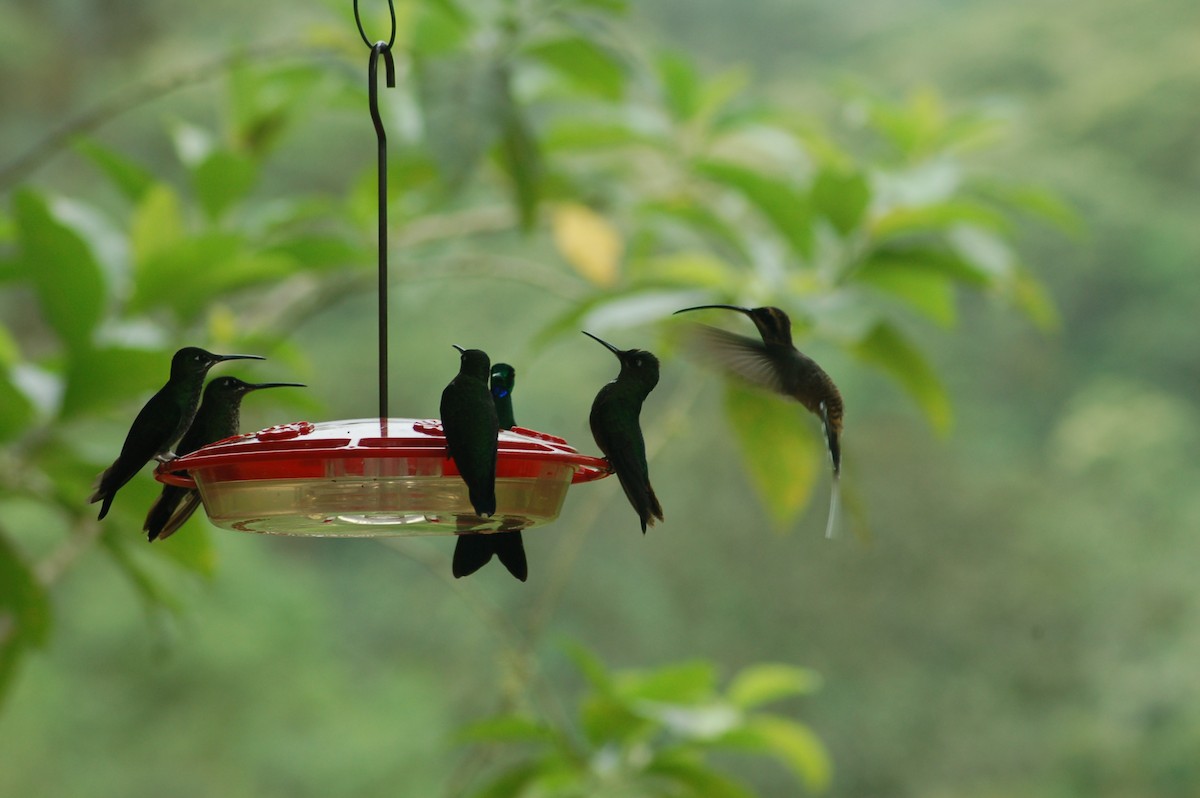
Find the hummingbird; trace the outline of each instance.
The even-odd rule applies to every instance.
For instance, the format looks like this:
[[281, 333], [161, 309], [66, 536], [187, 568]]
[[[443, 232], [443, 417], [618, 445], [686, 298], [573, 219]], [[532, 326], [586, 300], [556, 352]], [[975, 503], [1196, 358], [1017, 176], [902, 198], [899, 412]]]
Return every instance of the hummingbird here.
[[650, 483], [644, 440], [639, 421], [642, 404], [659, 381], [659, 361], [652, 353], [637, 349], [621, 350], [587, 331], [582, 332], [605, 346], [619, 359], [621, 367], [617, 378], [603, 386], [597, 394], [591, 409], [589, 420], [593, 437], [615, 472], [630, 503], [639, 515], [643, 534], [654, 519], [663, 520], [663, 511]]
[[[191, 453], [208, 444], [236, 435], [240, 432], [240, 408], [244, 394], [261, 389], [281, 387], [307, 387], [298, 383], [267, 383], [251, 384], [231, 376], [221, 376], [210, 381], [204, 391], [202, 401], [193, 421], [175, 449], [178, 456]], [[197, 490], [171, 485], [164, 485], [160, 495], [148, 512], [143, 529], [147, 532], [149, 541], [167, 538], [181, 527], [191, 516], [200, 504], [200, 496]]]
[[838, 480], [840, 476], [841, 456], [840, 440], [843, 423], [843, 400], [833, 380], [816, 362], [795, 347], [792, 339], [790, 318], [781, 308], [771, 306], [752, 308], [721, 304], [712, 304], [681, 309], [675, 314], [710, 308], [728, 309], [747, 315], [757, 327], [762, 341], [700, 324], [703, 347], [730, 372], [755, 385], [794, 399], [819, 418], [822, 424], [832, 464], [834, 484], [826, 536], [832, 536], [836, 516]]
[[496, 511], [495, 480], [499, 424], [495, 405], [488, 386], [490, 361], [486, 353], [477, 349], [466, 349], [453, 345], [460, 353], [460, 370], [443, 391], [440, 406], [441, 417], [448, 457], [452, 459], [467, 486], [471, 504], [479, 516], [492, 516]]
[[128, 433], [119, 456], [99, 477], [88, 503], [103, 502], [97, 519], [102, 519], [107, 515], [116, 492], [123, 486], [151, 459], [166, 461], [173, 457], [170, 450], [190, 426], [199, 405], [205, 377], [210, 368], [220, 362], [238, 359], [266, 359], [256, 355], [217, 355], [197, 347], [186, 347], [177, 351], [172, 358], [169, 380], [143, 407], [135, 419]]
[[[501, 530], [487, 534], [464, 534], [457, 538], [452, 567], [453, 575], [457, 578], [473, 573], [491, 560], [495, 554], [514, 577], [526, 582], [528, 571], [522, 536], [520, 530], [504, 531], [502, 526]], [[490, 389], [497, 416], [499, 429], [510, 429], [516, 426], [513, 413], [511, 393], [515, 383], [515, 369], [507, 363], [497, 363], [490, 368]]]

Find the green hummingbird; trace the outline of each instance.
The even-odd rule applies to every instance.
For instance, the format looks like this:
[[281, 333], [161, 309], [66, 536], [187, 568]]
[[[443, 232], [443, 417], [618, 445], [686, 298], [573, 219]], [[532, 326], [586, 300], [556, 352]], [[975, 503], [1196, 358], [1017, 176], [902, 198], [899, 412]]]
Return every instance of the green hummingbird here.
[[468, 489], [469, 498], [477, 515], [486, 517], [494, 514], [496, 509], [495, 484], [499, 423], [495, 405], [488, 386], [490, 361], [486, 353], [477, 349], [466, 349], [453, 345], [460, 353], [460, 370], [443, 391], [440, 405], [441, 419], [447, 447], [447, 456], [453, 460]]
[[619, 359], [621, 367], [617, 378], [600, 389], [592, 405], [589, 420], [593, 437], [615, 472], [629, 501], [639, 516], [643, 533], [654, 524], [654, 519], [663, 520], [663, 511], [650, 482], [644, 440], [640, 426], [639, 418], [643, 402], [659, 381], [659, 360], [649, 352], [637, 349], [621, 350], [589, 332], [583, 333], [605, 346]]
[[790, 318], [781, 308], [771, 306], [751, 308], [722, 304], [711, 304], [682, 309], [674, 313], [713, 308], [733, 310], [748, 316], [758, 329], [762, 341], [704, 325], [699, 325], [701, 344], [725, 369], [750, 383], [796, 400], [822, 422], [828, 450], [831, 457], [834, 479], [827, 535], [832, 536], [836, 517], [841, 460], [841, 438], [843, 423], [843, 399], [832, 378], [812, 359], [797, 349], [793, 344]]
[[[204, 391], [202, 401], [193, 421], [175, 449], [176, 454], [182, 456], [193, 452], [206, 445], [236, 435], [240, 432], [240, 408], [244, 394], [261, 389], [281, 387], [307, 387], [298, 383], [267, 383], [251, 384], [231, 376], [221, 376], [210, 381]], [[200, 496], [197, 490], [171, 485], [164, 485], [159, 497], [150, 508], [143, 527], [150, 541], [167, 538], [181, 527], [200, 505]]]
[[211, 367], [220, 362], [238, 359], [265, 359], [256, 355], [217, 355], [196, 347], [186, 347], [177, 351], [172, 358], [169, 380], [142, 408], [130, 428], [120, 454], [113, 464], [99, 476], [89, 503], [103, 502], [97, 519], [103, 519], [108, 512], [116, 492], [123, 486], [151, 459], [167, 460], [172, 457], [171, 448], [191, 425], [199, 404], [205, 376]]
[[[520, 529], [508, 531], [501, 530], [487, 534], [463, 534], [457, 538], [451, 571], [456, 578], [472, 574], [490, 561], [493, 555], [497, 556], [513, 576], [525, 582], [529, 573]], [[515, 382], [515, 369], [507, 363], [497, 363], [491, 367], [490, 380], [490, 389], [500, 429], [510, 429], [516, 426], [511, 395]]]

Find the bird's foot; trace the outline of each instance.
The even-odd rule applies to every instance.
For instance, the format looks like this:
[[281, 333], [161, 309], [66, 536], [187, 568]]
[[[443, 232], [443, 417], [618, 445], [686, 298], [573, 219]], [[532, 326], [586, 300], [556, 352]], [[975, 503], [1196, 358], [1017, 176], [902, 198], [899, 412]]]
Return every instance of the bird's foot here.
[[153, 459], [160, 463], [168, 463], [180, 457], [173, 452], [168, 451], [162, 453], [156, 454]]

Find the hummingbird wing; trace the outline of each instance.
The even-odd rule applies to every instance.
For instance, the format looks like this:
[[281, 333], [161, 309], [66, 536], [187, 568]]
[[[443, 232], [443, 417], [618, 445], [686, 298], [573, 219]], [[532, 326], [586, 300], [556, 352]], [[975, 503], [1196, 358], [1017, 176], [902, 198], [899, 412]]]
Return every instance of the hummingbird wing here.
[[496, 510], [495, 483], [499, 425], [492, 397], [485, 383], [465, 377], [455, 377], [443, 392], [440, 408], [448, 455], [454, 462], [468, 488], [471, 503], [477, 514], [488, 517]]
[[183, 414], [181, 409], [170, 399], [165, 388], [157, 393], [144, 405], [131, 426], [119, 456], [98, 478], [89, 502], [103, 501], [98, 519], [103, 519], [106, 515], [116, 492], [122, 487], [153, 457], [169, 450], [176, 441]]
[[627, 499], [639, 515], [643, 533], [654, 524], [654, 519], [663, 520], [663, 511], [650, 483], [643, 435], [640, 426], [640, 401], [634, 402], [620, 396], [616, 382], [604, 386], [597, 395], [589, 419], [594, 439], [617, 475]]
[[698, 324], [694, 326], [691, 343], [701, 355], [716, 361], [725, 370], [750, 383], [777, 393], [787, 393], [783, 377], [785, 364], [759, 340], [751, 338], [706, 325]]

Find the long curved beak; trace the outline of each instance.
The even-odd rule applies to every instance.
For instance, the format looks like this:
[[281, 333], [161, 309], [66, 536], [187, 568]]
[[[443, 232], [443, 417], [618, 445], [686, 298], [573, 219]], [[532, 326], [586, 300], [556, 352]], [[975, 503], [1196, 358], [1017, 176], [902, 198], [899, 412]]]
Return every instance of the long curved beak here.
[[713, 308], [734, 310], [749, 315], [751, 314], [751, 309], [743, 307], [726, 304], [709, 304], [707, 305], [695, 306], [675, 311], [672, 315], [702, 309], [709, 309]]
[[584, 334], [605, 346], [607, 348], [615, 355], [619, 358], [621, 357], [622, 351], [608, 342], [586, 331], [580, 331]]
[[466, 350], [462, 347], [456, 344], [452, 344], [453, 347], [461, 353], [465, 353]]
[[256, 355], [236, 354], [230, 354], [226, 355], [213, 355], [214, 362], [220, 362], [241, 359], [248, 359], [265, 360], [265, 357]]
[[248, 384], [245, 389], [247, 392], [264, 389], [282, 387], [309, 387], [305, 384], [282, 382], [276, 382], [274, 383], [270, 383]]

